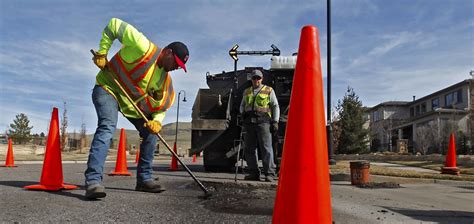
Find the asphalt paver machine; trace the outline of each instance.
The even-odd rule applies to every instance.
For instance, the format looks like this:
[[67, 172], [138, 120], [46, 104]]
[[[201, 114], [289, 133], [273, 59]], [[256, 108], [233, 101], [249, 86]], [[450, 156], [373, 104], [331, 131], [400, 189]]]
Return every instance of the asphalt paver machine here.
[[[257, 69], [261, 70], [264, 76], [263, 83], [273, 88], [278, 100], [281, 114], [278, 133], [273, 138], [275, 157], [275, 162], [279, 165], [279, 159], [282, 154], [283, 142], [289, 106], [296, 56], [281, 57], [279, 49], [272, 44], [272, 50], [266, 51], [237, 51], [238, 45], [236, 45], [229, 51], [229, 55], [234, 59], [234, 71], [225, 72], [214, 74], [206, 73], [206, 79], [209, 89], [199, 89], [192, 110], [192, 121], [191, 154], [198, 154], [202, 152], [204, 165], [206, 171], [218, 172], [229, 172], [234, 171], [238, 153], [242, 157], [243, 153], [238, 151], [244, 149], [241, 131], [241, 116], [239, 113], [239, 108], [242, 97], [243, 91], [247, 88], [251, 86], [250, 76], [249, 75], [252, 70]], [[237, 70], [238, 55], [271, 55], [271, 65], [269, 69], [265, 69], [261, 67], [246, 67], [240, 70]]]

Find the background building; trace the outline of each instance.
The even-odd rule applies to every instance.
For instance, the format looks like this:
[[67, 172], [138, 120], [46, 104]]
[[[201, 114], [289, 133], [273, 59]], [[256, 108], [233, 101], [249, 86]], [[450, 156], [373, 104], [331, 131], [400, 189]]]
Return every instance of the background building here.
[[405, 145], [409, 153], [414, 153], [419, 152], [423, 154], [430, 153], [444, 153], [447, 149], [447, 145], [450, 133], [455, 132], [459, 153], [468, 153], [471, 149], [471, 144], [473, 137], [473, 125], [474, 112], [472, 107], [474, 92], [473, 79], [468, 79], [423, 97], [418, 99], [413, 98], [412, 102], [400, 101], [392, 101], [381, 103], [371, 108], [367, 109], [369, 129], [371, 141], [370, 143], [371, 151], [398, 151]]

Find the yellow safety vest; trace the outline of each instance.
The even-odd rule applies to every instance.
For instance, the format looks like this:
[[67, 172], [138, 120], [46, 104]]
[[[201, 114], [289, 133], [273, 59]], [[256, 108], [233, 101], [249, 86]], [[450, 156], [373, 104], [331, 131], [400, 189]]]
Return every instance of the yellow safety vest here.
[[[171, 76], [161, 68], [157, 66], [156, 62], [161, 50], [150, 41], [141, 33], [128, 23], [116, 18], [112, 18], [109, 23], [104, 29], [100, 45], [99, 53], [106, 53], [116, 38], [122, 43], [122, 47], [119, 52], [114, 55], [108, 64], [108, 68], [99, 72], [96, 78], [96, 82], [115, 97], [119, 105], [120, 110], [126, 117], [135, 118], [141, 118], [140, 114], [136, 111], [132, 104], [135, 103], [148, 117], [161, 122], [164, 117], [164, 112], [173, 105], [175, 95], [172, 83]], [[133, 100], [131, 103], [116, 85], [113, 79], [118, 80], [121, 85]]]
[[271, 118], [270, 99], [270, 93], [272, 92], [272, 88], [268, 86], [264, 85], [260, 91], [255, 95], [254, 94], [253, 87], [251, 87], [245, 90], [244, 99], [244, 111], [247, 112], [252, 112], [252, 111], [256, 112], [256, 115], [268, 115], [268, 118]]
[[[143, 112], [148, 116], [160, 111], [165, 111], [170, 108], [174, 101], [174, 91], [170, 74], [161, 69], [157, 68], [156, 61], [161, 50], [157, 48], [154, 44], [150, 43], [150, 48], [144, 56], [131, 63], [126, 63], [118, 52], [110, 61], [108, 65], [111, 71], [103, 74], [103, 77], [97, 79], [99, 85], [103, 86], [107, 84], [113, 89], [112, 94], [117, 98], [121, 112], [127, 117], [140, 118], [138, 112], [134, 109], [132, 103], [120, 92], [120, 89], [113, 84], [113, 80], [106, 80], [116, 78], [129, 95]], [[110, 92], [110, 89], [105, 88]]]

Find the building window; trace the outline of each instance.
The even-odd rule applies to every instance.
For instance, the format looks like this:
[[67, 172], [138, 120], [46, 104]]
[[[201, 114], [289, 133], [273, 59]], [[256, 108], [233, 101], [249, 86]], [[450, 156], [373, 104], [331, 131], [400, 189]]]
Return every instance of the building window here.
[[415, 106], [415, 115], [417, 116], [421, 114], [421, 112], [420, 105], [416, 105], [418, 106]]
[[410, 110], [410, 117], [414, 117], [415, 116], [414, 111], [414, 107], [411, 107]]
[[373, 117], [373, 121], [375, 122], [379, 120], [380, 120], [379, 113], [378, 111], [373, 111], [372, 115]]
[[426, 113], [426, 103], [422, 103], [421, 106], [421, 114]]
[[445, 107], [450, 108], [450, 107], [454, 107], [455, 104], [463, 102], [462, 101], [462, 92], [461, 90], [457, 90], [457, 91], [452, 92], [446, 95], [445, 96]]
[[440, 107], [439, 102], [439, 98], [436, 98], [432, 100], [432, 109], [433, 111], [439, 108]]

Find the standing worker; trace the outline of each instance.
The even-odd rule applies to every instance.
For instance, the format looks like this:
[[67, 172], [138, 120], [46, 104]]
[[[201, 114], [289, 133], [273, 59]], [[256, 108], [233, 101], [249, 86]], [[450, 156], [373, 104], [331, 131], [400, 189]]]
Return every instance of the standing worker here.
[[257, 142], [262, 154], [263, 168], [263, 173], [265, 176], [265, 181], [270, 182], [274, 181], [275, 171], [275, 166], [272, 145], [272, 133], [276, 133], [278, 130], [278, 123], [280, 114], [278, 102], [275, 94], [272, 88], [262, 84], [263, 78], [263, 73], [259, 70], [253, 70], [251, 74], [252, 86], [244, 91], [240, 107], [240, 113], [243, 114], [243, 120], [244, 128], [246, 133], [245, 138], [245, 157], [249, 170], [249, 175], [245, 176], [244, 180], [260, 180], [260, 170], [258, 166], [257, 159], [258, 150], [257, 149]]
[[[166, 110], [170, 108], [174, 101], [175, 94], [173, 89], [171, 77], [168, 72], [181, 68], [186, 72], [186, 65], [189, 55], [187, 46], [180, 42], [174, 42], [163, 48], [158, 47], [150, 41], [140, 32], [131, 25], [117, 18], [112, 18], [103, 31], [99, 50], [94, 54], [93, 61], [100, 70], [96, 77], [96, 84], [92, 93], [92, 100], [98, 116], [98, 126], [92, 141], [85, 173], [86, 197], [90, 199], [103, 198], [106, 194], [102, 184], [104, 163], [116, 128], [119, 110], [136, 128], [142, 139], [140, 146], [140, 155], [137, 170], [136, 191], [159, 193], [166, 190], [152, 178], [152, 163], [158, 139], [157, 135], [161, 129]], [[107, 54], [115, 39], [119, 40], [122, 45], [120, 50], [112, 58], [108, 63]], [[133, 104], [137, 104], [150, 121], [146, 122], [134, 108]], [[116, 84], [114, 79], [118, 80], [122, 87], [135, 102], [130, 102], [126, 96]]]

